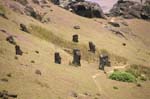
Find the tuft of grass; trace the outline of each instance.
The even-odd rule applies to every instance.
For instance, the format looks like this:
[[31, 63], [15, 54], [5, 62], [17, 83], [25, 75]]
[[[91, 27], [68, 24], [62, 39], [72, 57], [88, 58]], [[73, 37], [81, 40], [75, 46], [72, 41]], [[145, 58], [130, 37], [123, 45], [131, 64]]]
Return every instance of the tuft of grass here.
[[127, 72], [115, 71], [117, 72], [113, 72], [109, 77], [110, 79], [124, 82], [135, 82], [136, 81], [136, 77], [133, 75]]
[[139, 78], [139, 80], [146, 81], [148, 78], [150, 81], [150, 68], [140, 65], [132, 64], [134, 65], [132, 65], [128, 68], [127, 68], [126, 72], [130, 73], [136, 77], [137, 78]]
[[[64, 49], [68, 49], [72, 51], [73, 49], [78, 48], [81, 52], [82, 57], [81, 55], [81, 57], [82, 59], [87, 61], [90, 62], [96, 61], [99, 55], [99, 54], [98, 50], [95, 54], [88, 51], [89, 50], [88, 45], [73, 43], [75, 42], [68, 41], [56, 35], [50, 31], [42, 27], [32, 24], [29, 26], [31, 27], [29, 31], [30, 31], [30, 33], [42, 39], [50, 42], [57, 46], [62, 47]], [[69, 52], [69, 54], [72, 54], [72, 52]], [[66, 52], [68, 52], [67, 50]]]
[[6, 10], [4, 6], [0, 4], [0, 14], [5, 14], [6, 12]]
[[114, 86], [113, 85], [113, 89], [118, 90], [116, 89], [120, 89], [118, 87]]

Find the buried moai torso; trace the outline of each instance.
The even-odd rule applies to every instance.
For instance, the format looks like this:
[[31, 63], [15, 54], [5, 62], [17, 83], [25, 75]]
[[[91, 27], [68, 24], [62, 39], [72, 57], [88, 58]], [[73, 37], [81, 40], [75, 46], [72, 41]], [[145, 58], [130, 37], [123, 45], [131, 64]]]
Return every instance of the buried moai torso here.
[[81, 55], [80, 50], [76, 49], [74, 49], [73, 52], [73, 62], [72, 62], [74, 65], [81, 66], [80, 59], [81, 61]]
[[105, 55], [101, 54], [99, 58], [100, 60], [98, 61], [100, 61], [99, 65], [99, 69], [104, 70], [104, 67], [107, 66], [105, 65], [110, 66], [110, 63], [108, 55]]
[[89, 42], [89, 46], [90, 50], [88, 50], [92, 52], [95, 53], [96, 49], [94, 44], [92, 43], [94, 42]]
[[75, 34], [74, 36], [73, 34], [72, 41], [75, 42], [79, 42], [78, 38], [79, 38], [77, 34]]
[[56, 64], [61, 64], [61, 58], [59, 53], [57, 52], [56, 51], [54, 55], [55, 61]]
[[16, 54], [17, 55], [22, 55], [23, 54], [22, 50], [21, 50], [19, 45], [17, 45], [15, 46]]

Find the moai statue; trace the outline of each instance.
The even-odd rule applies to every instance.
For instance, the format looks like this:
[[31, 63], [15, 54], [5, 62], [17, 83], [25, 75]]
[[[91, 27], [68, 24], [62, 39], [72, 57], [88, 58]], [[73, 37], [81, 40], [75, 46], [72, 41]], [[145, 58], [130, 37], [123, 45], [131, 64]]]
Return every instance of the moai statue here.
[[108, 55], [105, 55], [101, 54], [99, 58], [100, 60], [98, 61], [100, 61], [99, 65], [99, 69], [104, 70], [104, 67], [107, 66], [105, 65], [110, 66], [110, 63]]
[[14, 36], [8, 36], [6, 39], [8, 42], [14, 45], [16, 45], [16, 43], [13, 37]]
[[23, 54], [22, 50], [21, 50], [19, 45], [17, 45], [15, 46], [16, 54], [17, 55], [22, 55]]
[[96, 50], [95, 46], [96, 45], [92, 43], [94, 42], [89, 42], [89, 46], [90, 50], [89, 51], [93, 52], [94, 54]]
[[22, 24], [20, 24], [20, 29], [25, 32], [29, 33], [28, 29], [27, 29], [26, 25]]
[[79, 42], [78, 37], [78, 35], [76, 33], [74, 36], [73, 34], [73, 38], [72, 41], [75, 42]]
[[61, 64], [61, 58], [59, 52], [55, 52], [54, 56], [55, 58], [55, 63], [57, 64]]
[[81, 66], [80, 59], [81, 61], [81, 55], [80, 50], [76, 49], [74, 49], [73, 52], [73, 62], [72, 62], [74, 65]]

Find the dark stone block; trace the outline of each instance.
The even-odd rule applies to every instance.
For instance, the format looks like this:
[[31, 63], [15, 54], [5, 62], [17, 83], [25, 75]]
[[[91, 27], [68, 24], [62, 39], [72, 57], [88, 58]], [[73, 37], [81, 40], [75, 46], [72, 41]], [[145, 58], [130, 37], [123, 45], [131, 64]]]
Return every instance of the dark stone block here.
[[75, 42], [79, 42], [79, 40], [77, 39], [80, 37], [76, 34], [74, 35], [73, 36], [72, 41]]
[[22, 24], [20, 24], [20, 29], [25, 32], [29, 33], [28, 29], [27, 29], [26, 25]]
[[56, 51], [54, 55], [55, 61], [56, 64], [61, 64], [61, 58], [59, 53], [57, 52]]
[[104, 67], [107, 66], [105, 65], [110, 66], [109, 56], [105, 54], [101, 54], [99, 58], [100, 60], [98, 61], [100, 61], [99, 65], [99, 69], [104, 70]]
[[6, 39], [8, 42], [14, 45], [16, 45], [16, 43], [13, 37], [14, 36], [8, 36]]
[[92, 43], [94, 42], [89, 42], [89, 46], [90, 50], [89, 51], [93, 52], [94, 54], [96, 50], [95, 46], [96, 45]]
[[80, 59], [81, 61], [81, 55], [80, 50], [76, 49], [74, 49], [73, 52], [73, 62], [72, 62], [74, 65], [81, 66]]
[[15, 46], [16, 54], [17, 55], [22, 55], [23, 54], [22, 50], [21, 50], [19, 45], [17, 45]]

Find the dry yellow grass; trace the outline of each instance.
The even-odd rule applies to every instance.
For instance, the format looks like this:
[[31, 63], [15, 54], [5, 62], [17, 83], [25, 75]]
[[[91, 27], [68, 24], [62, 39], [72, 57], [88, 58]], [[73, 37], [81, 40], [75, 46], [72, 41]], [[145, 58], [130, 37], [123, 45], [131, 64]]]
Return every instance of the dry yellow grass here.
[[[103, 27], [107, 22], [107, 20], [95, 19], [89, 19], [78, 16], [71, 13], [65, 10], [51, 4], [51, 8], [54, 12], [50, 12], [46, 15], [52, 20], [47, 24], [43, 24], [32, 18], [24, 15], [21, 15], [10, 10], [6, 10], [9, 15], [9, 20], [4, 19], [0, 17], [0, 29], [4, 29], [11, 35], [17, 36], [16, 38], [17, 44], [19, 44], [24, 53], [23, 56], [18, 56], [18, 60], [15, 59], [15, 53], [14, 46], [10, 44], [5, 40], [8, 35], [0, 31], [0, 78], [7, 78], [7, 73], [12, 73], [12, 77], [8, 79], [8, 83], [2, 82], [0, 80], [0, 90], [5, 89], [18, 94], [18, 99], [74, 99], [70, 94], [73, 92], [75, 92], [82, 95], [87, 92], [91, 94], [91, 97], [89, 99], [97, 97], [104, 99], [119, 99], [123, 97], [131, 99], [144, 99], [149, 96], [149, 84], [146, 82], [142, 88], [141, 92], [134, 84], [129, 85], [126, 83], [114, 82], [107, 79], [106, 75], [99, 71], [98, 70], [98, 62], [92, 64], [88, 64], [87, 60], [82, 60], [82, 66], [78, 68], [71, 66], [69, 66], [69, 62], [72, 61], [72, 56], [64, 51], [64, 47], [72, 49], [75, 47], [77, 47], [83, 50], [83, 54], [86, 55], [83, 59], [87, 59], [91, 61], [91, 55], [89, 56], [87, 51], [88, 47], [87, 46], [89, 41], [93, 41], [96, 45], [96, 48], [100, 50], [100, 51], [104, 50], [109, 53], [114, 63], [116, 61], [115, 65], [121, 65], [117, 62], [124, 62], [145, 64], [149, 64], [150, 60], [149, 49], [149, 47], [144, 45], [145, 43], [141, 42], [141, 39], [128, 36], [128, 40], [123, 39], [115, 35]], [[19, 24], [24, 22], [29, 28], [31, 23], [39, 27], [46, 29], [47, 30], [43, 32], [51, 31], [51, 35], [55, 38], [50, 38], [50, 42], [47, 41], [30, 34], [28, 34], [19, 30]], [[62, 65], [55, 65], [53, 59], [55, 51], [59, 51], [62, 57]], [[130, 21], [126, 20], [134, 33], [140, 33], [134, 28], [142, 25], [138, 24], [139, 20], [134, 20]], [[73, 34], [79, 34], [79, 44], [75, 45], [71, 42]], [[142, 29], [142, 36], [146, 38], [146, 42], [150, 42], [147, 40], [149, 39], [146, 33], [150, 30], [146, 26], [146, 30]], [[116, 96], [117, 92], [109, 89], [110, 87], [115, 86], [115, 83], [117, 83], [117, 87], [119, 87], [119, 95]], [[92, 77], [97, 73], [101, 75], [96, 78], [97, 85], [94, 81]], [[78, 25], [82, 28], [79, 30], [74, 30], [73, 27], [74, 25]], [[42, 73], [41, 76], [35, 74], [35, 70], [39, 69]], [[144, 21], [139, 22], [145, 24], [149, 27], [150, 23]], [[122, 43], [126, 43], [128, 45], [126, 47], [122, 46]], [[145, 94], [141, 95], [140, 97], [138, 93], [142, 93], [143, 89]], [[40, 7], [31, 3], [36, 8], [41, 9]], [[131, 90], [135, 96], [134, 96], [127, 90]], [[108, 93], [108, 96], [102, 93], [103, 91]], [[101, 96], [96, 96], [97, 92], [101, 94]], [[39, 54], [35, 53], [35, 51], [39, 51]], [[36, 63], [31, 63], [32, 59]], [[99, 87], [103, 89], [100, 91]], [[55, 40], [57, 38], [59, 41]], [[133, 23], [136, 21], [137, 23]]]

